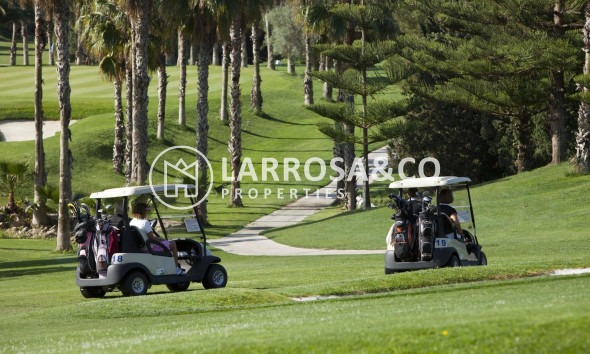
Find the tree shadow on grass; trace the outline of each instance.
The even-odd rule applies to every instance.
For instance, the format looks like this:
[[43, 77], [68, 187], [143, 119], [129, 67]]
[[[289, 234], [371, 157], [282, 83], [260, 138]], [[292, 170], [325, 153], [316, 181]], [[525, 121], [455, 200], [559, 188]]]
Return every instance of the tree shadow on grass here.
[[74, 273], [77, 266], [77, 260], [74, 258], [60, 258], [56, 259], [28, 260], [10, 262], [0, 262], [0, 281], [11, 277], [45, 274], [65, 271]]
[[261, 113], [257, 116], [259, 117], [266, 120], [283, 124], [296, 125], [308, 126], [309, 125], [313, 125], [315, 124], [309, 123], [299, 123], [291, 122], [279, 119], [272, 116], [266, 113]]

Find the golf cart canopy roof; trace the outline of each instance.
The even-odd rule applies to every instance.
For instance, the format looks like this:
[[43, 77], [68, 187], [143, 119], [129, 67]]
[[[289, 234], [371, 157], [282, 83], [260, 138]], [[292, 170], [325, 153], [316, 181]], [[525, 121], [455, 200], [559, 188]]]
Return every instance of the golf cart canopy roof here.
[[163, 192], [167, 190], [184, 189], [196, 189], [195, 185], [189, 184], [165, 184], [167, 185], [139, 186], [135, 186], [118, 188], [108, 189], [104, 191], [100, 192], [92, 193], [89, 198], [96, 199], [115, 198], [120, 197], [124, 197], [144, 194], [159, 193]]
[[422, 188], [431, 187], [446, 186], [461, 183], [470, 182], [471, 180], [466, 177], [444, 176], [438, 177], [414, 178], [408, 178], [398, 181], [391, 183], [388, 187], [396, 189], [403, 188]]

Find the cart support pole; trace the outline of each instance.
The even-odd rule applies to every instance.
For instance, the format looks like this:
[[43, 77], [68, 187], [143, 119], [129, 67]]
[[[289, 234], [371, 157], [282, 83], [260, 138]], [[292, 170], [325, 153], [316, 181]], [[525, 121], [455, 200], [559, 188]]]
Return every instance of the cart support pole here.
[[200, 216], [198, 212], [198, 208], [196, 207], [196, 203], [192, 196], [191, 198], [190, 196], [190, 201], [193, 206], [193, 208], [195, 215], [197, 221], [203, 238], [203, 246], [204, 244], [203, 251], [203, 256], [206, 256], [206, 236], [201, 220]]
[[470, 208], [471, 217], [473, 225], [473, 231], [474, 236], [476, 239], [477, 241], [476, 229], [476, 225], [473, 210], [471, 198], [470, 193], [469, 185], [470, 184], [466, 183], [466, 187], [468, 195]]
[[154, 199], [154, 195], [152, 194], [150, 194], [150, 198], [154, 207], [155, 212], [156, 210], [157, 217], [159, 222], [166, 240], [168, 240], [168, 237], [167, 232], [164, 226], [163, 221], [159, 213], [156, 203]]

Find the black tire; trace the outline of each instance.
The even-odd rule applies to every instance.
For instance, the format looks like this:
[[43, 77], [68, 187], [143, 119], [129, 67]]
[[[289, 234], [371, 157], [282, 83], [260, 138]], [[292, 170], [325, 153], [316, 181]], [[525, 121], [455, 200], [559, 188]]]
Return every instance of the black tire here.
[[226, 271], [224, 267], [218, 264], [211, 264], [208, 268], [202, 283], [205, 289], [222, 288], [226, 286], [227, 282], [227, 275]]
[[478, 264], [481, 266], [487, 266], [487, 258], [484, 252], [480, 252], [479, 258], [478, 260]]
[[174, 292], [178, 292], [185, 291], [189, 288], [190, 284], [190, 282], [186, 281], [188, 282], [176, 283], [166, 284], [166, 286], [170, 291]]
[[387, 275], [391, 274], [395, 274], [397, 272], [391, 269], [385, 268], [385, 274]]
[[447, 267], [460, 267], [460, 261], [457, 255], [453, 254], [450, 259], [448, 263], [447, 262]]
[[100, 287], [80, 287], [80, 291], [83, 297], [88, 298], [103, 298], [106, 293], [107, 292]]
[[138, 296], [146, 294], [149, 284], [146, 277], [142, 272], [138, 271], [133, 271], [127, 275], [120, 288], [121, 291], [124, 296]]

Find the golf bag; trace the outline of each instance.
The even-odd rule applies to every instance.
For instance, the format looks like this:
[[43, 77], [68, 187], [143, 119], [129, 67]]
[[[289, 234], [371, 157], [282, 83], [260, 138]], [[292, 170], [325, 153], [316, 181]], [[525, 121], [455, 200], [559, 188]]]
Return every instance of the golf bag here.
[[[417, 233], [416, 223], [417, 219], [416, 214], [420, 208], [418, 203], [405, 201], [404, 199], [394, 194], [390, 194], [389, 197], [395, 201], [398, 211], [392, 218], [396, 220], [392, 231], [391, 239], [393, 244], [395, 254], [398, 259], [402, 261], [412, 261], [416, 260], [417, 250]], [[390, 204], [390, 208], [394, 208], [393, 204]]]
[[97, 220], [96, 225], [96, 230], [93, 245], [93, 249], [96, 259], [95, 258], [96, 266], [96, 272], [101, 273], [106, 272], [107, 268], [110, 263], [110, 255], [118, 252], [118, 231], [111, 226], [110, 222], [102, 220]]
[[96, 267], [95, 254], [92, 245], [94, 241], [95, 229], [95, 221], [89, 218], [84, 220], [79, 221], [75, 227], [74, 231], [75, 235], [75, 239], [78, 244], [78, 266], [81, 277], [87, 277], [96, 272]]
[[420, 257], [422, 261], [428, 261], [432, 260], [433, 246], [434, 241], [436, 233], [435, 226], [436, 228], [435, 216], [431, 209], [427, 209], [424, 211], [420, 212], [418, 220], [419, 230], [419, 245]]
[[97, 277], [106, 271], [110, 262], [110, 255], [118, 252], [118, 234], [117, 230], [111, 227], [110, 223], [92, 218], [88, 218], [79, 222], [74, 229], [76, 242], [78, 243], [78, 265], [80, 272], [80, 276], [84, 278], [93, 277]]

